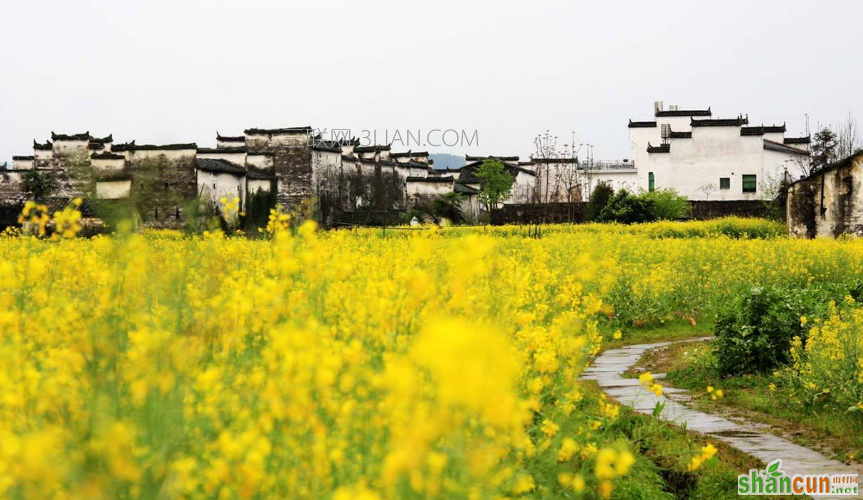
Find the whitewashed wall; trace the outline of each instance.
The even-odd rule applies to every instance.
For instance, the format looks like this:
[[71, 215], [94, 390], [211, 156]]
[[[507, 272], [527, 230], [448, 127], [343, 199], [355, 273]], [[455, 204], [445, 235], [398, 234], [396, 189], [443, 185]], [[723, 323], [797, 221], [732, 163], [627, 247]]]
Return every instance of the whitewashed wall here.
[[128, 197], [131, 191], [131, 180], [117, 180], [115, 181], [100, 181], [96, 183], [96, 197], [102, 199], [119, 199]]
[[197, 178], [198, 192], [203, 197], [207, 197], [218, 205], [221, 211], [222, 206], [219, 200], [223, 196], [231, 200], [235, 197], [240, 197], [241, 203], [245, 204], [245, 178], [243, 175], [220, 172], [214, 172], [203, 170], [197, 170]]
[[272, 170], [274, 166], [273, 158], [273, 154], [260, 154], [250, 153], [246, 155], [246, 161], [247, 165], [254, 167], [260, 170]]

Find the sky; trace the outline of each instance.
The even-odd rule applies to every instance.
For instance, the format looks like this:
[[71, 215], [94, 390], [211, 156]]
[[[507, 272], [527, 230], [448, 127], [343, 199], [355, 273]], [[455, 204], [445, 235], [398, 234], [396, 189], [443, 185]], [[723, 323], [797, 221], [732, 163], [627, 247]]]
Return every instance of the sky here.
[[[562, 144], [592, 144], [595, 159], [633, 158], [626, 127], [628, 119], [651, 119], [655, 100], [688, 108], [712, 108], [715, 118], [748, 113], [751, 124], [787, 123], [788, 135], [803, 135], [807, 113], [813, 130], [817, 124], [837, 123], [850, 113], [863, 121], [863, 0], [543, 1], [432, 1], [146, 0], [106, 1], [82, 0], [0, 0], [0, 164], [14, 155], [32, 155], [32, 141], [49, 139], [51, 131], [69, 134], [88, 131], [96, 137], [112, 133], [116, 143], [136, 139], [138, 144], [195, 142], [201, 147], [215, 147], [215, 134], [240, 135], [245, 128], [272, 128], [310, 125], [328, 132], [339, 128], [370, 139], [376, 130], [379, 144], [399, 133], [393, 150], [420, 149], [452, 154], [529, 156], [535, 151], [534, 138], [547, 130]], [[407, 131], [420, 140], [407, 143]]]

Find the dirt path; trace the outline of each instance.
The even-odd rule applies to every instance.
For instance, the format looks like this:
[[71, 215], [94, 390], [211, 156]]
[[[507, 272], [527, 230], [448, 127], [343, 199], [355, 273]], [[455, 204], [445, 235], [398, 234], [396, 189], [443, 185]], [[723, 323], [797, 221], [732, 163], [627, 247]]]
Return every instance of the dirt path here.
[[[733, 422], [723, 417], [694, 410], [678, 402], [687, 398], [687, 391], [673, 388], [665, 388], [663, 396], [657, 397], [640, 385], [638, 379], [622, 378], [623, 373], [636, 364], [643, 354], [652, 349], [668, 346], [677, 342], [660, 342], [662, 343], [633, 345], [603, 352], [585, 372], [582, 378], [586, 380], [595, 380], [607, 395], [639, 412], [651, 415], [657, 403], [662, 401], [665, 405], [660, 417], [677, 425], [685, 425], [687, 429], [697, 432], [724, 442], [767, 463], [782, 458], [782, 469], [789, 474], [858, 473], [860, 472], [838, 461], [830, 459], [815, 451], [793, 443], [780, 437], [762, 432], [758, 426], [744, 422]], [[839, 497], [817, 496], [818, 499], [837, 498], [854, 498], [849, 496]], [[691, 342], [707, 339], [703, 338], [678, 342]]]

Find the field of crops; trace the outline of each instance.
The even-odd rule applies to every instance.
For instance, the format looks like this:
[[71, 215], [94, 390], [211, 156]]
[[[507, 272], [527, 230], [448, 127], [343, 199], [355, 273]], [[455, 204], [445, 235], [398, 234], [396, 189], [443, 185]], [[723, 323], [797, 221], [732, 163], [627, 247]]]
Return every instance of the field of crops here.
[[[166, 232], [48, 241], [22, 237], [0, 237], [0, 498], [165, 498], [213, 499], [290, 498], [606, 498], [635, 488], [640, 463], [628, 443], [610, 439], [604, 430], [617, 418], [619, 409], [601, 398], [586, 397], [577, 378], [604, 338], [632, 326], [709, 319], [724, 302], [755, 285], [796, 285], [863, 280], [863, 241], [788, 241], [780, 224], [734, 219], [680, 224], [548, 226], [538, 232], [522, 227], [397, 230], [316, 231], [312, 223], [278, 233], [269, 241], [211, 235], [196, 239]], [[859, 339], [859, 315], [835, 320], [823, 329]], [[832, 350], [809, 363], [828, 364]]]

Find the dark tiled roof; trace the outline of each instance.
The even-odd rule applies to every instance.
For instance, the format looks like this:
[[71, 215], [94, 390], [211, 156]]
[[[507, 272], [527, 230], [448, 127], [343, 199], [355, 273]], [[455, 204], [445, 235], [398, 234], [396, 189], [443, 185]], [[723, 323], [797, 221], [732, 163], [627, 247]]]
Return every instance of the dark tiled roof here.
[[233, 174], [243, 175], [247, 172], [243, 167], [227, 161], [219, 159], [210, 159], [196, 158], [196, 167], [200, 170]]
[[115, 151], [133, 151], [135, 148], [135, 141], [133, 140], [134, 141], [118, 144], [112, 145], [112, 150]]
[[294, 127], [270, 129], [249, 128], [243, 132], [247, 135], [281, 135], [304, 134], [308, 134], [313, 129], [309, 126], [304, 126], [302, 127]]
[[766, 139], [764, 139], [764, 149], [769, 150], [780, 152], [809, 156], [809, 152], [807, 151], [796, 148], [777, 142]]
[[762, 126], [741, 127], [741, 136], [758, 136], [762, 135], [766, 133], [783, 133], [787, 130], [785, 124], [781, 125]]
[[440, 183], [450, 183], [454, 181], [454, 176], [430, 176], [428, 177], [407, 177], [405, 182], [417, 182]]
[[709, 119], [701, 120], [691, 119], [691, 126], [694, 127], [739, 126], [749, 124], [748, 117], [741, 117], [730, 119]]
[[248, 150], [247, 155], [252, 156], [274, 156], [274, 152], [264, 151], [249, 151]]
[[[811, 172], [809, 176], [803, 177], [791, 183], [789, 187], [801, 182], [823, 174], [823, 173], [852, 164], [858, 157], [863, 157], [863, 149], [850, 155], [831, 164], [813, 171]], [[804, 150], [803, 153], [807, 153]]]
[[64, 134], [56, 134], [52, 131], [51, 133], [52, 141], [89, 141], [91, 137], [90, 138], [89, 132], [78, 134], [72, 134], [68, 135]]
[[398, 153], [390, 153], [390, 157], [396, 158], [415, 157], [428, 157], [430, 153], [426, 152], [414, 152], [410, 151]]
[[105, 144], [103, 143], [98, 143], [90, 142], [88, 145], [88, 149], [91, 150], [101, 150], [105, 149]]
[[233, 154], [246, 153], [246, 147], [225, 147], [221, 148], [217, 147], [218, 148], [198, 148], [198, 154]]
[[355, 157], [348, 155], [342, 155], [342, 157], [341, 157], [343, 162], [355, 162], [359, 160]]
[[465, 155], [465, 162], [471, 162], [489, 160], [495, 160], [505, 162], [519, 162], [519, 156], [475, 156]]
[[33, 144], [33, 149], [38, 150], [52, 150], [53, 148], [52, 142], [47, 140], [45, 144], [41, 144], [37, 143], [34, 139]]
[[648, 142], [647, 153], [670, 153], [670, 144], [662, 144], [657, 146], [653, 146]]
[[674, 131], [670, 131], [668, 137], [671, 138], [675, 139], [688, 138], [692, 138], [692, 133], [691, 131], [679, 132]]
[[533, 158], [532, 161], [534, 164], [539, 163], [563, 163], [578, 164], [578, 158]]
[[130, 143], [120, 144], [112, 146], [112, 151], [128, 151], [151, 150], [197, 150], [197, 145], [194, 143], [177, 144], [157, 145], [136, 145], [134, 140]]
[[454, 192], [462, 194], [474, 195], [479, 193], [480, 191], [468, 185], [457, 182], [454, 185]]
[[12, 157], [13, 161], [25, 161], [34, 160], [34, 156], [14, 156]]
[[354, 152], [359, 153], [377, 152], [386, 151], [391, 151], [391, 145], [374, 145], [372, 146], [357, 146], [354, 148]]
[[116, 154], [112, 152], [104, 152], [102, 153], [98, 153], [91, 155], [91, 159], [125, 159], [125, 156], [123, 155]]
[[217, 131], [217, 141], [224, 142], [245, 142], [245, 137], [243, 136], [221, 136]]
[[630, 118], [628, 128], [654, 128], [658, 125], [656, 121], [632, 121]]
[[112, 134], [108, 134], [110, 135], [103, 138], [99, 138], [91, 137], [89, 141], [91, 142], [89, 143], [97, 143], [102, 144], [113, 143], [113, 141]]
[[788, 137], [784, 138], [784, 144], [811, 144], [811, 139], [810, 135], [805, 137]]
[[712, 116], [711, 108], [709, 107], [705, 110], [670, 110], [656, 111], [654, 116], [661, 117], [675, 117], [698, 116]]
[[273, 173], [263, 170], [258, 169], [253, 167], [249, 167], [246, 175], [249, 180], [275, 180], [275, 176]]

